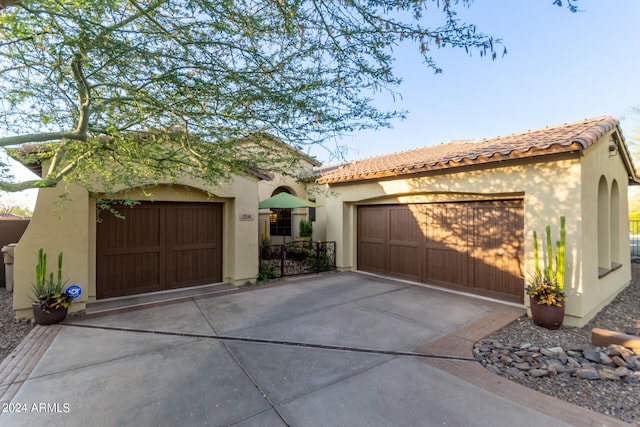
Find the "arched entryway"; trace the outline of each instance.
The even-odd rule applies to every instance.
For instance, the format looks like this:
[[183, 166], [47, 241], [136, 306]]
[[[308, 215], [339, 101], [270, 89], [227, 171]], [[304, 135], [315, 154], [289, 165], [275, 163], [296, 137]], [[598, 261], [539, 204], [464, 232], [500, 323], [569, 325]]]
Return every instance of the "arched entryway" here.
[[[293, 215], [293, 209], [289, 208], [271, 208], [269, 216], [269, 235], [272, 243], [284, 243], [293, 237], [294, 226]], [[297, 196], [296, 192], [289, 187], [283, 186], [278, 187], [272, 192], [271, 197], [281, 193], [288, 193]]]

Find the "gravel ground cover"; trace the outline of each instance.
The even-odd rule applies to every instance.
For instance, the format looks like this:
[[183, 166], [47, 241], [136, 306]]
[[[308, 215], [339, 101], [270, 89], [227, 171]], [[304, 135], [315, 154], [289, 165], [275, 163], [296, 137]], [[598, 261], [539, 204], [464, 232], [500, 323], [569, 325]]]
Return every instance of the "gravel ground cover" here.
[[5, 287], [0, 287], [0, 361], [4, 360], [15, 348], [31, 330], [34, 326], [33, 322], [29, 320], [16, 320], [12, 307], [13, 301], [13, 294], [7, 291]]
[[[530, 318], [522, 318], [480, 341], [477, 345], [495, 343], [518, 346], [529, 344], [542, 348], [587, 349], [591, 348], [591, 332], [593, 328], [598, 328], [640, 336], [640, 265], [632, 263], [632, 283], [582, 328], [562, 326], [559, 330], [549, 330], [536, 326]], [[600, 379], [590, 380], [571, 375], [564, 375], [536, 377], [529, 376], [518, 378], [503, 372], [500, 375], [546, 394], [621, 420], [636, 426], [640, 426], [640, 383], [621, 380]]]
[[[524, 317], [483, 339], [477, 345], [520, 346], [524, 344], [542, 348], [554, 348], [561, 347], [565, 349], [591, 348], [591, 329], [598, 328], [640, 335], [640, 265], [632, 264], [633, 282], [583, 328], [577, 328], [564, 326], [557, 330], [548, 330], [534, 325], [531, 319]], [[640, 426], [640, 383], [605, 379], [591, 380], [569, 375], [560, 375], [536, 377], [531, 376], [517, 377], [502, 372], [497, 375], [502, 375], [527, 387], [589, 409], [617, 418], [636, 426]], [[12, 294], [0, 287], [0, 361], [5, 359], [31, 330], [35, 326], [31, 321], [15, 320], [12, 308]]]

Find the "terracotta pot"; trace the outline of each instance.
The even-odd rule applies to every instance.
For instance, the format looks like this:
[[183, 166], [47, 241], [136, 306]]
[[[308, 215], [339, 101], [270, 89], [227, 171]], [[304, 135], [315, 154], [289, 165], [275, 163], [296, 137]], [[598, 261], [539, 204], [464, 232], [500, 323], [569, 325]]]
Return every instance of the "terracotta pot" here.
[[531, 311], [534, 323], [539, 326], [549, 329], [556, 329], [560, 328], [563, 322], [565, 311], [564, 302], [562, 306], [539, 304], [537, 298], [531, 297], [530, 298]]
[[68, 310], [66, 307], [55, 310], [51, 310], [47, 313], [41, 309], [37, 303], [33, 303], [32, 308], [35, 320], [37, 324], [44, 325], [48, 325], [58, 323], [62, 321], [66, 318]]

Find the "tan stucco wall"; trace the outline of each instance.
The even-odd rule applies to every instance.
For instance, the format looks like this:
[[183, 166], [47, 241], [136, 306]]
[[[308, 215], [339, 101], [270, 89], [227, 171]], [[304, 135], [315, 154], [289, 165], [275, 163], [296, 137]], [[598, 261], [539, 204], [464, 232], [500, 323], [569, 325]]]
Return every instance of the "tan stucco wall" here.
[[[18, 318], [32, 317], [30, 291], [35, 277], [35, 266], [38, 248], [43, 247], [54, 259], [59, 251], [64, 252], [63, 275], [72, 283], [79, 284], [83, 290], [82, 297], [72, 305], [71, 312], [86, 309], [86, 303], [96, 299], [96, 225], [97, 217], [95, 199], [90, 198], [86, 190], [77, 186], [61, 184], [58, 188], [40, 190], [33, 217], [27, 230], [17, 246], [14, 268], [14, 277], [17, 283], [14, 289], [14, 309]], [[171, 184], [161, 182], [143, 191], [129, 191], [125, 188], [110, 197], [118, 199], [127, 196], [135, 200], [203, 202], [223, 202], [223, 282], [240, 285], [255, 281], [258, 273], [261, 218], [268, 217], [268, 209], [261, 214], [258, 209], [259, 201], [269, 197], [277, 187], [284, 186], [300, 197], [305, 198], [306, 187], [293, 177], [276, 175], [272, 180], [262, 180], [251, 175], [243, 176], [237, 175], [213, 188], [193, 178], [184, 177]], [[298, 233], [299, 219], [307, 217], [307, 209], [294, 210], [294, 231]], [[302, 159], [295, 172], [310, 171], [312, 166]], [[59, 197], [68, 190], [62, 206], [57, 206], [64, 200]]]
[[[71, 312], [83, 309], [89, 296], [88, 290], [89, 282], [89, 261], [91, 257], [87, 245], [89, 237], [89, 199], [87, 191], [77, 186], [62, 184], [55, 188], [39, 189], [36, 205], [30, 224], [15, 249], [13, 306], [18, 318], [32, 317], [31, 305], [32, 301], [31, 287], [35, 280], [35, 266], [37, 262], [37, 250], [42, 247], [47, 254], [49, 272], [55, 271], [58, 253], [63, 251], [63, 280], [67, 280], [69, 284], [79, 284], [83, 289], [82, 296], [70, 307]], [[64, 198], [60, 197], [67, 192]]]
[[[579, 312], [585, 319], [590, 319], [630, 283], [631, 277], [629, 229], [628, 214], [628, 177], [621, 156], [609, 152], [609, 145], [615, 144], [611, 131], [600, 143], [590, 147], [584, 152], [581, 184], [583, 220], [581, 226], [581, 231], [585, 243], [582, 247], [582, 275], [579, 287], [575, 289], [575, 294], [579, 295]], [[609, 261], [623, 265], [600, 278], [598, 271], [599, 260], [598, 249], [601, 245], [606, 247], [610, 243], [598, 241], [598, 191], [600, 180], [604, 175], [607, 191], [610, 196], [614, 181], [618, 187], [619, 203], [617, 210], [617, 222], [619, 226], [617, 256], [612, 257]]]
[[626, 172], [621, 162], [604, 157], [607, 144], [599, 143], [594, 150], [584, 152], [582, 158], [577, 154], [567, 154], [538, 159], [535, 163], [528, 163], [524, 160], [507, 166], [493, 165], [482, 168], [462, 168], [452, 173], [428, 174], [414, 177], [336, 184], [328, 186], [335, 196], [326, 198], [327, 228], [327, 239], [338, 241], [337, 266], [343, 270], [356, 269], [357, 252], [357, 240], [356, 207], [363, 204], [423, 203], [449, 201], [491, 200], [510, 198], [524, 198], [525, 220], [525, 271], [533, 272], [533, 248], [532, 231], [537, 230], [540, 239], [544, 234], [545, 225], [550, 223], [554, 240], [558, 238], [559, 217], [565, 214], [567, 231], [566, 288], [568, 295], [565, 323], [569, 325], [583, 325], [595, 314], [594, 310], [601, 306], [628, 283], [630, 272], [628, 268], [629, 251], [627, 225], [620, 232], [621, 236], [620, 253], [626, 264], [620, 271], [614, 272], [594, 285], [593, 276], [597, 277], [597, 264], [593, 263], [592, 249], [596, 244], [592, 230], [593, 212], [593, 192], [597, 193], [598, 178], [602, 174], [615, 177], [620, 187], [620, 196], [625, 202], [620, 208], [620, 223], [626, 225]]
[[[60, 196], [65, 190], [64, 184], [56, 188], [39, 190], [35, 211], [29, 226], [16, 248], [14, 271], [15, 286], [14, 291], [14, 307], [17, 317], [32, 317], [30, 296], [31, 284], [34, 280], [37, 251], [40, 246], [54, 258], [60, 250], [64, 253], [63, 275], [71, 283], [79, 284], [83, 289], [82, 297], [73, 304], [71, 311], [84, 310], [87, 301], [95, 301], [96, 291], [95, 262], [96, 258], [96, 209], [95, 202], [84, 189], [73, 185], [66, 186], [68, 194], [62, 207], [57, 206], [62, 202]], [[139, 191], [126, 192], [128, 196], [135, 200], [216, 202], [223, 203], [223, 281], [237, 285], [255, 281], [258, 270], [258, 183], [257, 178], [236, 176], [218, 188], [206, 191], [206, 186], [193, 180], [184, 179], [181, 183], [169, 186], [160, 184], [143, 193]], [[115, 198], [124, 196], [124, 192], [111, 196]], [[251, 214], [251, 220], [246, 220], [248, 216], [242, 214]]]

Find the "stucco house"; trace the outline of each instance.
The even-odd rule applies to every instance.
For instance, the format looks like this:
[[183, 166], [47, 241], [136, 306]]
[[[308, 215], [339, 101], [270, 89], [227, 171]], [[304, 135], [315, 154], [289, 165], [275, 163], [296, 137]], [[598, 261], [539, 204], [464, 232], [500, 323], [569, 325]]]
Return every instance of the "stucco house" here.
[[[253, 171], [235, 175], [215, 187], [191, 178], [180, 179], [176, 182], [158, 183], [142, 191], [125, 189], [107, 197], [113, 200], [129, 198], [140, 202], [132, 207], [116, 203], [110, 206], [125, 218], [114, 216], [110, 210], [102, 210], [98, 200], [108, 196], [98, 193], [93, 195], [81, 186], [61, 184], [54, 188], [39, 189], [33, 217], [15, 250], [14, 267], [14, 309], [18, 318], [31, 316], [31, 285], [34, 281], [37, 250], [41, 247], [54, 258], [60, 250], [64, 253], [63, 274], [68, 283], [81, 285], [82, 294], [71, 307], [71, 312], [85, 309], [88, 301], [223, 282], [238, 285], [255, 282], [258, 271], [258, 254], [261, 235], [265, 234], [260, 218], [269, 215], [269, 211], [259, 213], [258, 202], [282, 190], [305, 198], [305, 185], [292, 177], [319, 165], [317, 161], [300, 153], [298, 171], [291, 170], [287, 176]], [[294, 210], [292, 215], [298, 221], [307, 215], [307, 210]], [[37, 174], [45, 165], [29, 165]], [[293, 223], [292, 233], [297, 232], [297, 225]]]
[[565, 324], [582, 326], [627, 285], [631, 280], [627, 195], [627, 186], [639, 182], [617, 120], [611, 117], [600, 117], [492, 139], [459, 141], [371, 158], [321, 169], [317, 180], [332, 196], [318, 201], [326, 206], [327, 240], [337, 240], [338, 253], [337, 266], [345, 270], [357, 270], [390, 276], [527, 305], [524, 296], [525, 276], [533, 271], [533, 229], [543, 236], [546, 223], [551, 225], [558, 239], [559, 216], [566, 215], [567, 229], [567, 295]]
[[[561, 214], [567, 217], [567, 284], [566, 325], [583, 325], [631, 281], [626, 187], [639, 181], [616, 118], [601, 117], [493, 139], [454, 142], [324, 167], [310, 158], [302, 157], [303, 168], [315, 168], [316, 182], [297, 182], [291, 178], [254, 173], [238, 176], [214, 190], [192, 180], [170, 185], [158, 184], [153, 191], [153, 203], [141, 192], [129, 194], [143, 203], [127, 210], [125, 222], [97, 211], [96, 200], [80, 187], [70, 186], [70, 202], [57, 216], [52, 214], [63, 188], [41, 189], [31, 224], [16, 249], [14, 307], [18, 317], [31, 316], [29, 295], [37, 248], [65, 254], [64, 276], [83, 287], [83, 296], [73, 307], [77, 311], [96, 299], [216, 282], [239, 284], [256, 281], [260, 241], [269, 236], [271, 211], [258, 209], [259, 201], [284, 190], [301, 197], [312, 193], [320, 207], [315, 211], [314, 240], [337, 241], [337, 268], [378, 274], [496, 299], [523, 306], [528, 304], [524, 297], [525, 276], [533, 270], [532, 230], [542, 233], [547, 223], [557, 231]], [[295, 237], [298, 220], [307, 216], [307, 209], [291, 211], [289, 238]], [[151, 229], [146, 238], [138, 233]]]

